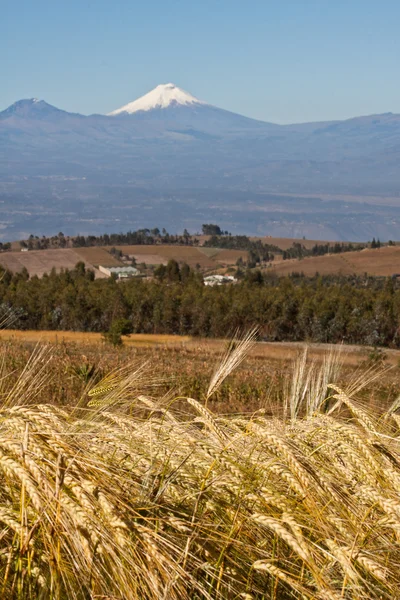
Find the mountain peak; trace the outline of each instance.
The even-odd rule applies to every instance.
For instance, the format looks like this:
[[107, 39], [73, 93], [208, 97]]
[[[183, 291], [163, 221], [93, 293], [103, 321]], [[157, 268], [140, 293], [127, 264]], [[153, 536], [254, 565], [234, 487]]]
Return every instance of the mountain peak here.
[[115, 116], [121, 114], [132, 114], [141, 111], [148, 111], [156, 109], [162, 109], [177, 105], [184, 106], [196, 104], [206, 104], [173, 83], [168, 83], [159, 85], [149, 92], [136, 100], [121, 107], [109, 113], [109, 116]]
[[56, 119], [63, 115], [71, 114], [57, 108], [47, 103], [46, 101], [35, 98], [28, 98], [17, 101], [3, 111], [0, 112], [0, 121], [16, 118], [21, 119], [32, 119], [42, 121], [40, 120]]
[[8, 108], [15, 107], [17, 108], [25, 106], [31, 106], [35, 104], [45, 103], [44, 102], [44, 101], [37, 98], [28, 98], [26, 99], [22, 99], [17, 101]]
[[15, 115], [20, 116], [25, 116], [30, 113], [36, 113], [42, 111], [46, 107], [51, 106], [46, 104], [43, 100], [39, 100], [36, 98], [31, 98], [27, 99], [24, 99], [17, 101], [10, 106], [4, 111], [0, 113], [2, 118], [13, 116]]

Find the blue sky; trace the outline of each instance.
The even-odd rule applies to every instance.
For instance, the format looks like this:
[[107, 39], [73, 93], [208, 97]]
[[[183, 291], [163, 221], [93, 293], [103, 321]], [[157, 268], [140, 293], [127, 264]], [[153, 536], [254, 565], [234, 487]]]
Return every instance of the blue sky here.
[[281, 123], [346, 118], [356, 115], [400, 111], [400, 80], [399, 76], [400, 36], [398, 32], [400, 5], [399, 1], [341, 0], [158, 0], [138, 2], [134, 0], [0, 0], [1, 15], [0, 26], [0, 111], [20, 98], [38, 97], [63, 109], [87, 114], [108, 112], [142, 95], [160, 83], [173, 82], [209, 103], [252, 117]]

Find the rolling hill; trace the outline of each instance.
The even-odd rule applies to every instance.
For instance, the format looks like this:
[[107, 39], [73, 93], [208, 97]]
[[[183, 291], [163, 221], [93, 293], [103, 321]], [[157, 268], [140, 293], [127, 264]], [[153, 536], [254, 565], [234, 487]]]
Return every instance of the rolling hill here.
[[[95, 248], [90, 249], [78, 249], [74, 250], [70, 249], [57, 249], [41, 250], [25, 252], [5, 252], [0, 254], [0, 266], [12, 272], [19, 272], [25, 267], [31, 277], [36, 275], [40, 277], [54, 269], [59, 272], [62, 269], [73, 269], [78, 262], [84, 261], [86, 268], [94, 270], [96, 279], [107, 277], [97, 269], [98, 264], [105, 264], [108, 266], [117, 266], [121, 264], [112, 257], [109, 253], [104, 250]], [[87, 252], [87, 250], [97, 250], [96, 255]], [[95, 258], [96, 262], [94, 265], [91, 261], [90, 258]]]
[[276, 273], [280, 276], [288, 275], [295, 272], [301, 272], [308, 276], [314, 276], [317, 272], [321, 275], [326, 275], [330, 274], [337, 275], [362, 275], [366, 274], [376, 276], [390, 276], [400, 273], [400, 246], [389, 246], [378, 249], [364, 249], [359, 251], [347, 252], [314, 257], [308, 257], [301, 260], [294, 259], [276, 262], [268, 271]]
[[[365, 248], [358, 251], [344, 252], [304, 258], [283, 260], [279, 253], [275, 253], [275, 260], [262, 270], [283, 276], [301, 272], [306, 276], [314, 276], [317, 272], [321, 275], [353, 275], [390, 276], [400, 273], [400, 245], [371, 249]], [[14, 272], [19, 272], [25, 267], [31, 276], [36, 275], [40, 276], [53, 270], [73, 269], [78, 261], [83, 261], [87, 268], [94, 270], [96, 278], [103, 278], [104, 274], [97, 269], [99, 265], [110, 267], [125, 264], [111, 253], [112, 246], [95, 246], [91, 247], [37, 250], [27, 252], [15, 251], [0, 253], [0, 266]], [[247, 250], [238, 250], [199, 246], [159, 244], [155, 245], [126, 245], [116, 246], [124, 255], [136, 260], [137, 264], [145, 263], [147, 267], [165, 264], [172, 259], [181, 264], [186, 263], [193, 269], [199, 268], [203, 273], [219, 272], [224, 274], [229, 267], [236, 267], [237, 259], [242, 258], [245, 262], [249, 256]], [[265, 243], [274, 245], [286, 251], [295, 243], [299, 243], [309, 250], [316, 244], [326, 244], [321, 240], [311, 240], [265, 237], [260, 239]], [[210, 236], [199, 236], [200, 245]]]

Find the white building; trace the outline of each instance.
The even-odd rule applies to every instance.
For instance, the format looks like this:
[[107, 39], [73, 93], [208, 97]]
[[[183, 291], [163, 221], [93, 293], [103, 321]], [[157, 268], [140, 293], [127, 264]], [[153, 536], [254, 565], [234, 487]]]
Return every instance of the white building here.
[[237, 279], [232, 276], [226, 275], [211, 275], [204, 278], [204, 283], [206, 286], [225, 285], [223, 284], [236, 283]]
[[114, 274], [116, 275], [118, 279], [125, 279], [133, 277], [140, 275], [140, 271], [134, 267], [130, 266], [116, 267], [105, 267], [101, 265], [99, 267], [99, 271], [110, 277]]

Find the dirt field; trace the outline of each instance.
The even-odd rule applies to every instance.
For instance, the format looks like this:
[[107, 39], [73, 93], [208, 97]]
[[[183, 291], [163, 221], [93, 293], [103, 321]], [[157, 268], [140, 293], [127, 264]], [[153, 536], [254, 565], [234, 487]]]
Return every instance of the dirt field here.
[[36, 275], [40, 277], [45, 273], [49, 273], [54, 267], [58, 272], [62, 269], [73, 269], [77, 263], [81, 261], [85, 262], [86, 267], [94, 270], [97, 278], [107, 277], [101, 273], [87, 260], [81, 254], [81, 253], [71, 249], [53, 249], [51, 250], [38, 250], [26, 252], [5, 252], [0, 254], [0, 265], [13, 272], [19, 272], [25, 267], [28, 271], [30, 276]]
[[294, 259], [275, 263], [269, 270], [280, 275], [287, 275], [293, 272], [302, 272], [308, 276], [312, 276], [317, 272], [321, 274], [341, 274], [346, 275], [367, 273], [371, 275], [382, 276], [389, 276], [400, 272], [400, 247], [396, 246], [390, 246], [378, 249], [367, 249], [359, 251], [315, 257], [306, 258], [301, 260]]

